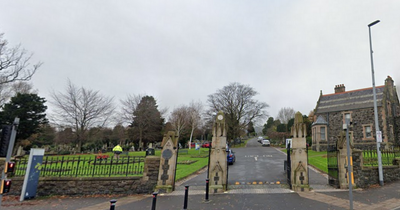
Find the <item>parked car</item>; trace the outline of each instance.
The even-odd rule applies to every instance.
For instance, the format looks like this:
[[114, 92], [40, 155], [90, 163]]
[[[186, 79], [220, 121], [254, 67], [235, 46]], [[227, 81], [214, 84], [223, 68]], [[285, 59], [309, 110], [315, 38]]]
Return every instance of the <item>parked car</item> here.
[[233, 164], [236, 160], [235, 153], [230, 149], [228, 150], [227, 151], [227, 161], [229, 165], [233, 165]]
[[262, 143], [263, 137], [261, 136], [259, 136], [257, 141], [260, 143]]
[[269, 148], [270, 144], [270, 141], [268, 140], [262, 140], [262, 146], [268, 146]]
[[207, 148], [211, 147], [212, 143], [210, 142], [205, 142], [202, 146], [203, 148]]

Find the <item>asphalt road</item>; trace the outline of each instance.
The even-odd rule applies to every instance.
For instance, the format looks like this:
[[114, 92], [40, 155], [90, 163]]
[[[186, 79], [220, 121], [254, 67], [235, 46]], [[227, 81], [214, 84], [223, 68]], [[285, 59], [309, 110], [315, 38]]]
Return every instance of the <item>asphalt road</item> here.
[[236, 162], [229, 167], [229, 171], [228, 184], [232, 185], [235, 184], [263, 183], [275, 183], [279, 182], [282, 183], [286, 182], [286, 176], [284, 172], [284, 161], [286, 158], [285, 154], [272, 147], [262, 147], [260, 143], [259, 144], [255, 138], [250, 140], [245, 148], [238, 148], [233, 150], [236, 156]]
[[[262, 183], [263, 185], [272, 183], [275, 184], [279, 181], [281, 183], [286, 183], [286, 176], [283, 165], [286, 158], [285, 154], [272, 147], [262, 147], [260, 143], [258, 143], [256, 139], [252, 139], [248, 142], [247, 147], [241, 148], [235, 148], [231, 149], [235, 152], [236, 158], [236, 162], [232, 165], [228, 165], [228, 184], [231, 186], [252, 184], [255, 182], [258, 184]], [[200, 189], [196, 186], [204, 187], [207, 176], [207, 170], [197, 176], [185, 182], [179, 187], [176, 189], [183, 189], [185, 185], [189, 185], [193, 189]]]
[[[254, 138], [249, 140], [246, 147], [240, 148], [235, 148], [231, 149], [235, 152], [236, 158], [236, 162], [232, 165], [228, 165], [228, 181], [229, 189], [244, 188], [253, 188], [257, 187], [266, 188], [276, 188], [287, 184], [286, 178], [286, 174], [284, 171], [284, 160], [286, 160], [286, 154], [278, 149], [273, 147], [264, 147]], [[309, 168], [309, 174], [310, 186], [314, 189], [333, 189], [326, 184], [328, 183], [327, 176], [322, 174], [311, 168]], [[191, 189], [198, 190], [204, 190], [207, 175], [207, 171], [205, 170], [197, 176], [186, 181], [175, 189], [179, 190], [183, 190], [185, 185], [189, 185]]]

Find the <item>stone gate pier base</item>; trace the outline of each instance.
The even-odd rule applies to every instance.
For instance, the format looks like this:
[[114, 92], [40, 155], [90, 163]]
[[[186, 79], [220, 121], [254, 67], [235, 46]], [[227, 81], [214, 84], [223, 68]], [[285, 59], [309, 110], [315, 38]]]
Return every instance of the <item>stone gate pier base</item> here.
[[210, 159], [209, 172], [210, 193], [219, 193], [223, 192], [227, 190], [227, 170], [228, 164], [227, 166], [226, 139], [227, 139], [226, 135], [226, 131], [225, 116], [221, 110], [217, 115], [213, 127], [213, 134], [212, 141]]
[[306, 125], [303, 121], [302, 113], [298, 112], [295, 115], [295, 120], [292, 129], [293, 138], [292, 141], [291, 168], [292, 168], [291, 174], [291, 178], [292, 190], [297, 191], [309, 191], [310, 189], [309, 185], [308, 168], [307, 152], [306, 143]]
[[169, 131], [168, 133], [164, 135], [161, 146], [163, 147], [160, 160], [159, 175], [157, 184], [156, 189], [161, 193], [170, 192], [174, 191], [175, 183], [175, 175], [177, 160], [177, 150], [178, 138], [173, 131]]

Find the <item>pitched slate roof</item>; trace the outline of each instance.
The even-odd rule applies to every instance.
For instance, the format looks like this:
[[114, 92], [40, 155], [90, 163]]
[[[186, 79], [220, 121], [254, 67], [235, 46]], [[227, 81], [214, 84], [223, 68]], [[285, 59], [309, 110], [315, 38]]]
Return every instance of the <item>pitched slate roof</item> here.
[[327, 125], [328, 124], [324, 117], [321, 115], [317, 117], [317, 120], [311, 125]]
[[[368, 88], [338, 93], [323, 95], [321, 95], [318, 103], [316, 109], [316, 113], [324, 113], [331, 112], [352, 110], [357, 109], [368, 108], [372, 108], [374, 103], [373, 100], [373, 87]], [[383, 96], [384, 86], [376, 86], [376, 92], [377, 106], [381, 106]]]

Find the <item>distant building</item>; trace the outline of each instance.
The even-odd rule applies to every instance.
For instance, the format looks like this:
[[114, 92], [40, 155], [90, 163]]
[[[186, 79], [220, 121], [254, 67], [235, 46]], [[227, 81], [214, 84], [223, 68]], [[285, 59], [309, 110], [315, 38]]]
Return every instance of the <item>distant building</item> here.
[[[350, 138], [354, 143], [355, 148], [361, 149], [376, 145], [375, 123], [374, 112], [373, 87], [363, 89], [347, 91], [342, 83], [341, 85], [335, 85], [335, 93], [323, 95], [322, 90], [314, 112], [314, 122], [312, 125], [312, 149], [316, 151], [326, 151], [328, 143], [330, 145], [336, 142], [341, 131], [343, 131], [343, 125], [347, 117], [351, 121], [351, 127], [349, 131]], [[376, 87], [376, 93], [379, 127], [382, 132], [382, 146], [395, 144], [399, 145], [400, 105], [396, 89], [392, 78], [389, 75], [385, 81], [385, 85]]]

